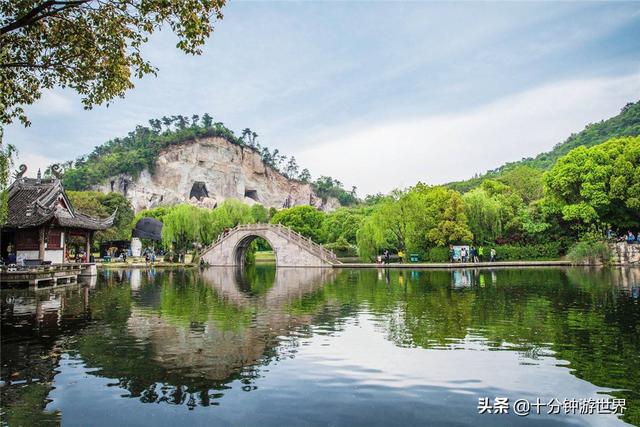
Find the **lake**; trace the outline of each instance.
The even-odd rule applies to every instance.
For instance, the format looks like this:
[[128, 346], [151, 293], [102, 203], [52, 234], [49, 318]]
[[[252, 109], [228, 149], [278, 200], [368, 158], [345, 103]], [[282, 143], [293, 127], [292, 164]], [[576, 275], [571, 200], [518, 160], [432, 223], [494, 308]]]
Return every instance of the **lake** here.
[[[2, 290], [2, 424], [14, 426], [52, 425], [81, 426], [144, 425], [354, 426], [423, 425], [447, 426], [588, 425], [640, 425], [640, 269], [531, 268], [420, 271], [380, 269], [277, 269], [269, 264], [241, 270], [219, 268], [171, 270], [102, 270], [86, 284], [49, 290]], [[580, 412], [593, 402], [625, 399], [623, 414], [597, 410]], [[528, 416], [518, 416], [511, 405], [517, 401], [533, 403]], [[504, 398], [509, 398], [507, 413], [497, 413]]]

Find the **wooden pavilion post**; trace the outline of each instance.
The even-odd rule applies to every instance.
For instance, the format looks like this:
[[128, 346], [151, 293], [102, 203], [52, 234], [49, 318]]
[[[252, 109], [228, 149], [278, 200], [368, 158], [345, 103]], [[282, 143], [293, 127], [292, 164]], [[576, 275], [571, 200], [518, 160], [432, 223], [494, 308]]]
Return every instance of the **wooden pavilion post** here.
[[90, 260], [91, 252], [91, 248], [92, 234], [94, 234], [90, 231], [88, 231], [85, 233], [86, 237], [86, 252], [87, 262], [91, 261]]
[[39, 252], [38, 257], [41, 261], [45, 259], [45, 228], [46, 227], [42, 226], [39, 229], [39, 235], [38, 239], [39, 247]]

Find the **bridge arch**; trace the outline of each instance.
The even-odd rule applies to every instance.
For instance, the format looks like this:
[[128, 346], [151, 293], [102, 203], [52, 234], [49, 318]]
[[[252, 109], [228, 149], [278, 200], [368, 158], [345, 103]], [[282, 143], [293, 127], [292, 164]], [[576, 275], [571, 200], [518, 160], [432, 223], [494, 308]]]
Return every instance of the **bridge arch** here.
[[248, 225], [240, 225], [221, 236], [208, 248], [202, 253], [202, 259], [211, 266], [244, 266], [244, 256], [249, 245], [252, 241], [259, 237], [267, 241], [275, 252], [276, 267], [329, 267], [340, 263], [334, 254], [296, 232], [279, 224], [252, 224]]
[[274, 252], [277, 267], [278, 261], [277, 251], [273, 244], [269, 240], [263, 233], [256, 232], [252, 234], [247, 234], [246, 236], [239, 239], [234, 249], [233, 255], [234, 261], [234, 265], [244, 267], [246, 260], [246, 254], [248, 249], [251, 244], [255, 239], [260, 238], [266, 241], [270, 245]]

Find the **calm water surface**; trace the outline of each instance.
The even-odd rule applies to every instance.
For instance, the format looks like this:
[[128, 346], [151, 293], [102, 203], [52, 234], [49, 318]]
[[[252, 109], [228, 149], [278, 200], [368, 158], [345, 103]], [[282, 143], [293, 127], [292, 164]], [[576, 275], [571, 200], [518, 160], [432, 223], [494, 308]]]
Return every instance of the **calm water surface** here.
[[[53, 425], [85, 426], [116, 425], [333, 425], [450, 425], [454, 426], [573, 425], [640, 425], [640, 270], [526, 269], [435, 271], [276, 269], [271, 266], [260, 266], [242, 272], [230, 269], [184, 270], [106, 270], [85, 286], [37, 291], [2, 291], [1, 423], [12, 426]], [[478, 415], [479, 397], [519, 399], [624, 398], [628, 405], [624, 415], [546, 415]]]

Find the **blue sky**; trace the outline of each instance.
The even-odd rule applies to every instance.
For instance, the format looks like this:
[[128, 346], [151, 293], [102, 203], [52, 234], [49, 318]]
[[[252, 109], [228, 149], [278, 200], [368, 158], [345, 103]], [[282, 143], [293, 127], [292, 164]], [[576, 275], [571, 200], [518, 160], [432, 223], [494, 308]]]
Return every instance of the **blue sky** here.
[[53, 162], [71, 159], [91, 151], [95, 145], [124, 134], [153, 117], [208, 112], [237, 133], [247, 126], [259, 133], [259, 142], [294, 156], [315, 175], [328, 174], [358, 188], [361, 194], [385, 191], [422, 181], [433, 184], [459, 179], [548, 149], [588, 123], [615, 115], [625, 103], [640, 99], [640, 2], [497, 3], [357, 2], [230, 2], [201, 56], [188, 56], [175, 49], [175, 38], [168, 30], [154, 36], [144, 52], [159, 69], [158, 77], [149, 76], [136, 82], [136, 88], [108, 106], [85, 112], [73, 91], [57, 90], [46, 93], [40, 101], [26, 110], [34, 125], [26, 129], [15, 123], [6, 129], [4, 140], [15, 144], [32, 171]]

